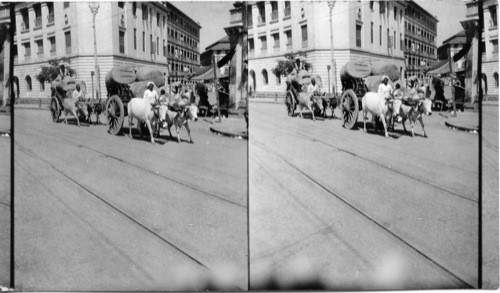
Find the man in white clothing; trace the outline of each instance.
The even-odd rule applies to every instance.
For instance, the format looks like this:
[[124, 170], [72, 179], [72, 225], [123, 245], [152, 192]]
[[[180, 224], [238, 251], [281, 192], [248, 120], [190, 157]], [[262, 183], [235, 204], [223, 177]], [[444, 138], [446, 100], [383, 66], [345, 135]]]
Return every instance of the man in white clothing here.
[[144, 93], [143, 98], [143, 99], [147, 99], [150, 103], [151, 105], [160, 103], [159, 102], [159, 97], [157, 92], [153, 90], [154, 86], [154, 83], [152, 82], [148, 82], [147, 84], [147, 88]]

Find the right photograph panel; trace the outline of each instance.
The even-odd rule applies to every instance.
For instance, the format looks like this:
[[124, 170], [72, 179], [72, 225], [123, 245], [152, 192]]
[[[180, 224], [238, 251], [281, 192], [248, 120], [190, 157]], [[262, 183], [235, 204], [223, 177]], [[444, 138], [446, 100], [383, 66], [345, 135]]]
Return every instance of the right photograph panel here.
[[498, 37], [496, 1], [447, 1], [247, 1], [248, 45], [249, 141], [249, 233], [250, 289], [310, 289], [353, 290], [498, 288]]

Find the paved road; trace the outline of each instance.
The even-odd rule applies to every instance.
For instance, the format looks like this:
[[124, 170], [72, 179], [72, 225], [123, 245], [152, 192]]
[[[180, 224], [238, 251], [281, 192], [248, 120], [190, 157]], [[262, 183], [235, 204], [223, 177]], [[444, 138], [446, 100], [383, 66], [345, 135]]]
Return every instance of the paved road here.
[[[348, 130], [342, 128], [340, 120], [313, 120], [287, 117], [284, 104], [251, 103], [249, 109], [251, 114], [249, 146], [250, 226], [250, 280], [252, 285], [259, 286], [269, 273], [273, 273], [284, 283], [297, 276], [319, 275], [319, 280], [336, 289], [364, 289], [457, 288], [472, 287], [477, 285], [478, 175], [478, 135], [450, 130], [444, 126], [444, 117], [435, 114], [425, 118], [427, 138], [406, 136], [399, 125], [389, 139], [370, 130], [364, 134], [360, 117], [358, 124], [362, 129]], [[301, 265], [297, 274], [293, 269], [297, 263]], [[416, 134], [422, 134], [420, 126], [416, 126]]]
[[[201, 286], [206, 277], [223, 271], [236, 287], [247, 289], [248, 248], [247, 227], [247, 141], [217, 136], [209, 131], [210, 124], [203, 120], [190, 124], [195, 144], [179, 143], [162, 135], [154, 146], [136, 134], [132, 141], [126, 136], [113, 136], [107, 133], [105, 126], [76, 126], [74, 119], [69, 125], [51, 122], [48, 111], [18, 110], [16, 114], [16, 289], [33, 291], [170, 290]], [[184, 129], [180, 136], [187, 140], [187, 135]], [[184, 280], [190, 284], [179, 284]]]

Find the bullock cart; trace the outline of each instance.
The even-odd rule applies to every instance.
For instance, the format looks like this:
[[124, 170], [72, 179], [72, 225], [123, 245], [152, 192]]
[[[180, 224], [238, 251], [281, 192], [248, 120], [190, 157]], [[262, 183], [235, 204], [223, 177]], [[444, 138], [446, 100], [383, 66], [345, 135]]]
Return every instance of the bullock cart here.
[[361, 100], [367, 91], [376, 92], [383, 76], [388, 76], [391, 81], [393, 82], [399, 79], [400, 71], [395, 65], [382, 62], [372, 62], [361, 60], [354, 60], [346, 63], [342, 68], [340, 73], [342, 88], [342, 92], [339, 103], [342, 114], [343, 126], [348, 129], [352, 129], [357, 121], [358, 115], [362, 105]]
[[[289, 116], [293, 115], [297, 107], [299, 94], [307, 91], [306, 88], [311, 83], [311, 79], [314, 78], [317, 84], [321, 89], [323, 86], [319, 75], [312, 75], [305, 70], [301, 70], [296, 74], [291, 74], [287, 76], [286, 81], [286, 90], [285, 103], [288, 115]], [[312, 109], [315, 115], [319, 117], [321, 110], [318, 106], [319, 102], [324, 104], [323, 100], [329, 104], [336, 100], [332, 97], [326, 95], [328, 94], [321, 94], [315, 93], [311, 98], [312, 102]]]
[[[162, 87], [165, 83], [163, 74], [159, 71], [144, 68], [136, 70], [133, 66], [115, 66], [107, 74], [105, 80], [107, 92], [107, 99], [105, 105], [105, 109], [108, 125], [108, 131], [110, 134], [117, 135], [121, 132], [123, 126], [124, 120], [127, 115], [127, 105], [130, 100], [135, 97], [143, 97], [147, 82], [152, 80], [155, 84], [154, 90], [159, 93], [158, 87]], [[141, 132], [144, 130], [144, 125], [139, 125]], [[151, 125], [156, 129], [160, 125]]]
[[[86, 86], [84, 81], [76, 81], [72, 76], [66, 76], [62, 79], [59, 75], [51, 84], [51, 92], [50, 111], [53, 122], [58, 122], [60, 117], [63, 110], [63, 99], [72, 97], [73, 92], [76, 88], [76, 84], [80, 84], [81, 91], [86, 92]], [[87, 118], [82, 116], [78, 118], [84, 120]], [[80, 103], [84, 103], [83, 101]]]

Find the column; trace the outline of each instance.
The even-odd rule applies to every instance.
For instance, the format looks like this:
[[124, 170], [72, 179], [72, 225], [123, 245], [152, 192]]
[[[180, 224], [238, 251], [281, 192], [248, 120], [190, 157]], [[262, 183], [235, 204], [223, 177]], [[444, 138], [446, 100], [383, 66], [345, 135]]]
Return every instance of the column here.
[[10, 30], [9, 25], [2, 25], [1, 29], [5, 29], [6, 31], [6, 37], [3, 45], [4, 57], [4, 77], [3, 81], [4, 85], [3, 94], [3, 99], [2, 106], [5, 107], [7, 102], [8, 97], [10, 97], [10, 84], [8, 83], [10, 75], [9, 69], [10, 61]]

